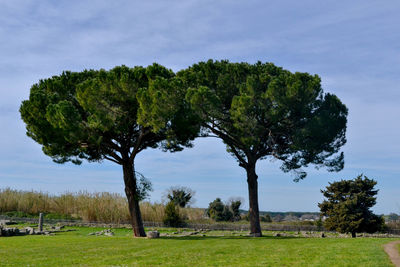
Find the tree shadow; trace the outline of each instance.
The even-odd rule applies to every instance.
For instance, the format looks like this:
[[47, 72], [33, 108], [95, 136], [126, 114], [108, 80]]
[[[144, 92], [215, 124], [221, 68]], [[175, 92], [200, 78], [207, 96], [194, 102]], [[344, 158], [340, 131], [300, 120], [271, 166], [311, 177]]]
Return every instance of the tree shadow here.
[[306, 237], [283, 236], [278, 237], [274, 236], [264, 236], [260, 237], [244, 236], [203, 236], [193, 235], [191, 236], [164, 236], [160, 237], [160, 239], [164, 239], [179, 240], [183, 241], [204, 240], [274, 240], [293, 239], [302, 239]]

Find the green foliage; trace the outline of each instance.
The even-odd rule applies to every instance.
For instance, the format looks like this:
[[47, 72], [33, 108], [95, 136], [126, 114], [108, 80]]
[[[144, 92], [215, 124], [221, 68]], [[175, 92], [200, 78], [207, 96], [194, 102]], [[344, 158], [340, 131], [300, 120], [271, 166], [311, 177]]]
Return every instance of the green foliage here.
[[394, 213], [390, 213], [388, 216], [388, 221], [398, 221], [400, 218], [400, 216], [398, 214]]
[[184, 208], [187, 204], [191, 202], [193, 195], [194, 197], [195, 192], [189, 188], [185, 187], [172, 187], [167, 190], [167, 198], [177, 206]]
[[169, 201], [165, 207], [165, 210], [163, 222], [165, 226], [175, 227], [179, 227], [182, 226], [183, 222], [181, 218], [179, 213], [179, 209], [177, 207], [174, 202], [170, 201], [170, 203]]
[[321, 216], [315, 223], [316, 227], [317, 225], [317, 230], [320, 231], [322, 230], [323, 226], [323, 222]]
[[260, 220], [263, 222], [272, 222], [272, 220], [269, 214], [265, 214], [265, 215], [260, 217]]
[[209, 206], [206, 212], [208, 216], [212, 219], [216, 221], [236, 221], [240, 219], [240, 213], [239, 209], [241, 204], [241, 200], [233, 200], [229, 202], [227, 206], [222, 202], [220, 198], [216, 198], [213, 202], [209, 203]]
[[232, 199], [229, 204], [230, 209], [232, 212], [232, 218], [235, 222], [236, 221], [240, 220], [240, 207], [242, 203], [242, 201], [238, 199]]
[[329, 230], [335, 230], [344, 233], [352, 233], [353, 237], [358, 232], [365, 232], [372, 233], [381, 230], [384, 224], [383, 217], [375, 215], [370, 210], [376, 203], [376, 195], [379, 190], [374, 190], [374, 186], [378, 183], [375, 180], [369, 179], [361, 174], [356, 178], [352, 180], [343, 180], [331, 183], [326, 188], [326, 190], [321, 190], [326, 200], [318, 204], [322, 215], [328, 216], [323, 225]]
[[231, 63], [227, 61], [209, 61], [201, 62], [177, 74], [189, 88], [186, 98], [202, 121], [202, 130], [204, 135], [215, 135], [222, 139], [227, 146], [227, 151], [233, 155], [238, 161], [240, 166], [247, 168], [259, 159], [274, 157], [282, 161], [282, 170], [286, 172], [293, 170], [296, 174], [296, 180], [304, 178], [306, 173], [299, 169], [311, 163], [318, 167], [327, 166], [329, 171], [337, 171], [343, 169], [343, 153], [337, 154], [340, 148], [346, 141], [345, 137], [347, 109], [335, 95], [323, 93], [318, 76], [305, 73], [292, 73], [269, 63], [258, 62], [254, 64], [242, 63]]
[[141, 201], [145, 200], [145, 199], [149, 198], [149, 192], [153, 191], [153, 189], [151, 181], [138, 172], [136, 172], [137, 184], [137, 192], [138, 200]]
[[[20, 109], [21, 116], [26, 124], [27, 134], [42, 146], [45, 154], [51, 156], [55, 162], [62, 163], [69, 161], [79, 164], [83, 158], [92, 161], [100, 161], [106, 159], [121, 163], [123, 154], [131, 149], [133, 154], [138, 153], [148, 147], [154, 148], [160, 145], [165, 149], [180, 150], [189, 143], [195, 137], [185, 129], [193, 129], [180, 124], [184, 122], [175, 118], [181, 116], [173, 112], [182, 112], [180, 108], [183, 104], [175, 97], [176, 106], [169, 102], [169, 112], [147, 109], [145, 95], [151, 93], [171, 96], [176, 82], [173, 78], [173, 72], [156, 63], [146, 68], [140, 67], [129, 68], [125, 66], [116, 67], [108, 71], [104, 70], [76, 72], [64, 72], [59, 76], [43, 80], [32, 86], [29, 99], [22, 102]], [[158, 121], [156, 126], [148, 121]], [[164, 86], [158, 85], [161, 81]]]
[[209, 203], [209, 206], [207, 210], [207, 215], [212, 219], [216, 221], [226, 221], [231, 219], [232, 215], [231, 213], [227, 212], [229, 210], [224, 204], [220, 198], [216, 198], [214, 201]]

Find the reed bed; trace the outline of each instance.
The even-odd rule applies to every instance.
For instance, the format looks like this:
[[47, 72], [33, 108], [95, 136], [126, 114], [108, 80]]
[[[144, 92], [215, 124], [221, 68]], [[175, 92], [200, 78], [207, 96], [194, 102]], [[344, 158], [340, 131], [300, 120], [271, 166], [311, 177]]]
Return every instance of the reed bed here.
[[[60, 195], [52, 195], [46, 192], [14, 190], [10, 188], [0, 189], [0, 215], [9, 212], [20, 212], [29, 215], [36, 215], [40, 212], [66, 218], [74, 218], [89, 222], [120, 223], [129, 222], [129, 214], [127, 201], [125, 197], [117, 193], [101, 192], [90, 193], [86, 191], [72, 192], [67, 192]], [[165, 204], [159, 203], [141, 202], [140, 205], [143, 220], [153, 222], [163, 222]], [[204, 215], [204, 209], [190, 208], [180, 208], [180, 213], [183, 218], [190, 221], [197, 221], [202, 219]]]

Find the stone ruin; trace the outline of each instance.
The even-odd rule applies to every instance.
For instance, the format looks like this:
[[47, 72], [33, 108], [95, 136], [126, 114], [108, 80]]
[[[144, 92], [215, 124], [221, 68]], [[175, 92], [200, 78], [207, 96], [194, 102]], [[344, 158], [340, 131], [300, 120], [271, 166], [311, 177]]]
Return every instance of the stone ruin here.
[[6, 227], [11, 225], [18, 224], [15, 222], [13, 222], [9, 220], [0, 220], [0, 237], [18, 236], [25, 235], [54, 235], [54, 233], [59, 231], [65, 227], [63, 226], [52, 226], [48, 229], [44, 230], [43, 225], [43, 215], [44, 214], [40, 213], [39, 218], [39, 223], [37, 229], [36, 229], [32, 227], [26, 227], [22, 229], [21, 229], [14, 227]]
[[101, 230], [103, 231], [89, 233], [88, 235], [92, 235], [101, 236], [101, 235], [108, 236], [114, 236], [114, 234], [111, 229], [104, 229], [106, 230]]
[[160, 237], [160, 233], [157, 231], [148, 231], [147, 234], [147, 238], [151, 238], [150, 239], [154, 238], [158, 238]]

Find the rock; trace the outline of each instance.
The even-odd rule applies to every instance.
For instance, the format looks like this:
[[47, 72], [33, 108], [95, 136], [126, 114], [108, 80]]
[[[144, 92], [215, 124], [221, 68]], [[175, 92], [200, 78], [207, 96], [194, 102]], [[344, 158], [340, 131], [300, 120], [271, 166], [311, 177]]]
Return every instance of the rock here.
[[106, 236], [114, 236], [114, 233], [112, 232], [107, 232], [103, 234]]
[[0, 225], [8, 225], [6, 224], [11, 221], [7, 220], [0, 220]]
[[148, 232], [147, 233], [147, 238], [151, 239], [154, 238], [158, 238], [160, 237], [160, 233], [157, 231], [150, 231]]
[[19, 235], [20, 233], [19, 229], [17, 228], [12, 228], [14, 235]]
[[11, 236], [18, 235], [20, 234], [19, 229], [15, 228], [8, 228], [0, 227], [0, 236]]
[[26, 227], [25, 229], [27, 234], [31, 235], [35, 234], [35, 232], [34, 228], [30, 227]]

